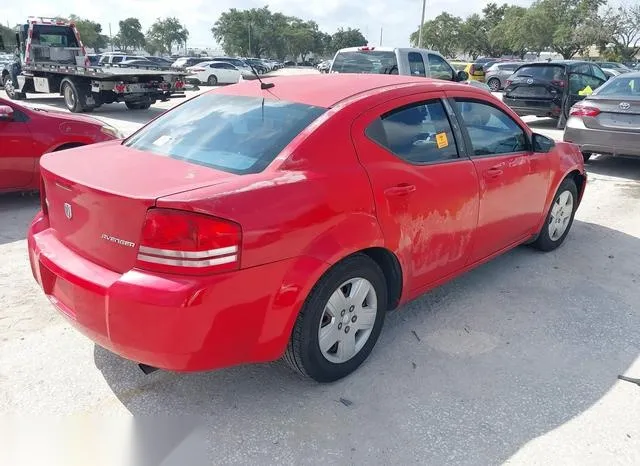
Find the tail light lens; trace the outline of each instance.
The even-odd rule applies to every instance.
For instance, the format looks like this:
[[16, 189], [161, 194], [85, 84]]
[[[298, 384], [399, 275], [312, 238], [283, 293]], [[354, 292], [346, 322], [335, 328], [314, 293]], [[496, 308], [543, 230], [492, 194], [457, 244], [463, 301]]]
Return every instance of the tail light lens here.
[[242, 233], [239, 224], [214, 217], [185, 211], [158, 208], [148, 210], [143, 227], [137, 259], [137, 266], [142, 269], [163, 273], [195, 275], [203, 275], [238, 269]]
[[190, 68], [189, 71], [194, 72], [203, 72], [206, 70], [202, 68]]
[[580, 104], [576, 104], [571, 108], [570, 112], [570, 116], [577, 116], [596, 117], [601, 113], [600, 109], [593, 107], [585, 105]]
[[565, 81], [563, 80], [552, 80], [551, 83], [552, 85], [563, 88], [565, 87]]

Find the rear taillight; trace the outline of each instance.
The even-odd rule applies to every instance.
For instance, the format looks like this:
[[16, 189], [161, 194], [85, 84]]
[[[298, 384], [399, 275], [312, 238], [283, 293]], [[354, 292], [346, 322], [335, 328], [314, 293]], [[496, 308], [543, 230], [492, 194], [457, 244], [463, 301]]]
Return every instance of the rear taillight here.
[[565, 87], [565, 81], [563, 80], [552, 80], [551, 83], [552, 85], [563, 88]]
[[202, 68], [192, 68], [190, 69], [189, 70], [189, 71], [194, 72], [203, 72], [206, 70]]
[[579, 116], [594, 117], [598, 116], [601, 112], [598, 108], [587, 106], [589, 105], [576, 104], [571, 108], [570, 112], [570, 116]]
[[163, 273], [201, 275], [238, 269], [242, 232], [238, 224], [218, 218], [186, 211], [159, 208], [148, 210], [143, 227], [137, 259], [137, 266], [143, 269]]

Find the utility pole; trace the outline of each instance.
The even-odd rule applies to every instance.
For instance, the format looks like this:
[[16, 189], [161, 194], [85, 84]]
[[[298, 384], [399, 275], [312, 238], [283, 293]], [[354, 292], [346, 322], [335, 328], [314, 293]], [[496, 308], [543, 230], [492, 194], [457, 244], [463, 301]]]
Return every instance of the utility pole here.
[[424, 21], [426, 5], [426, 0], [423, 0], [422, 9], [421, 21], [419, 29], [418, 45], [417, 43], [418, 48], [422, 48], [422, 34]]
[[380, 37], [379, 46], [381, 47], [383, 43], [383, 28], [381, 25], [380, 32]]
[[249, 22], [248, 25], [248, 54], [249, 58], [252, 54], [251, 51], [251, 22]]
[[111, 52], [115, 51], [114, 50], [113, 45], [113, 40], [111, 28], [111, 23], [109, 23], [109, 34], [110, 40]]

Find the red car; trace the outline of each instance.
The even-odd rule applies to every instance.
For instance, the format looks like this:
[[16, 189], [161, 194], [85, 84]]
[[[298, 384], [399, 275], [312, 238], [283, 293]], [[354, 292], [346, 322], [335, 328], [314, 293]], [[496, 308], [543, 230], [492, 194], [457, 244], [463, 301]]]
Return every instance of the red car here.
[[33, 274], [55, 307], [89, 338], [117, 354], [152, 367], [180, 371], [196, 371], [284, 358], [296, 370], [320, 382], [334, 381], [352, 372], [368, 357], [381, 331], [385, 313], [466, 271], [526, 242], [546, 251], [557, 248], [567, 236], [586, 184], [582, 155], [576, 146], [533, 134], [514, 112], [489, 94], [466, 85], [401, 76], [342, 75], [281, 77], [271, 83], [246, 82], [197, 96], [154, 120], [128, 139], [42, 157], [42, 209], [30, 227], [28, 242]]
[[27, 108], [0, 98], [0, 192], [38, 190], [40, 185], [39, 158], [46, 153], [114, 139], [121, 137], [117, 130], [95, 119], [66, 113]]

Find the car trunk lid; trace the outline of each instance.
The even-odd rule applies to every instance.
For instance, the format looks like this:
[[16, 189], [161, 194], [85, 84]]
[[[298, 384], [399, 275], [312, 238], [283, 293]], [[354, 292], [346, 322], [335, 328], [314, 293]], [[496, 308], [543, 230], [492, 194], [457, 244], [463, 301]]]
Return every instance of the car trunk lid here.
[[147, 210], [155, 205], [156, 199], [165, 196], [225, 182], [237, 176], [232, 174], [166, 157], [161, 157], [121, 146], [117, 141], [45, 155], [41, 161], [44, 194], [51, 228], [59, 241], [81, 256], [108, 269], [122, 273], [131, 269], [135, 264], [140, 236]]
[[614, 97], [612, 98], [600, 98], [593, 96], [587, 100], [583, 101], [583, 105], [596, 108], [601, 112], [596, 117], [582, 117], [586, 127], [592, 129], [604, 129], [640, 133], [640, 99]]

